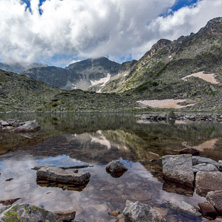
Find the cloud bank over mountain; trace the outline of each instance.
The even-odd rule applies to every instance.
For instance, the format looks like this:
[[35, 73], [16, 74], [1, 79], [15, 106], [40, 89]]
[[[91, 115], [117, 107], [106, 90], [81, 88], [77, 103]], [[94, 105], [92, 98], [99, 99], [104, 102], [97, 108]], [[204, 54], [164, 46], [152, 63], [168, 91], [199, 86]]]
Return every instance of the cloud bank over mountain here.
[[30, 0], [30, 9], [22, 0], [0, 0], [0, 60], [7, 62], [22, 61], [31, 62], [35, 61], [42, 62], [48, 61], [49, 63], [59, 65], [86, 57], [90, 57], [109, 56], [109, 58], [119, 61], [130, 56], [135, 59], [139, 59], [158, 39], [162, 38], [175, 39], [181, 35], [186, 35], [196, 31], [212, 18], [222, 16], [222, 0], [202, 0], [192, 5], [181, 8], [177, 11], [169, 11], [177, 0], [69, 0], [45, 0], [39, 7], [39, 0]]

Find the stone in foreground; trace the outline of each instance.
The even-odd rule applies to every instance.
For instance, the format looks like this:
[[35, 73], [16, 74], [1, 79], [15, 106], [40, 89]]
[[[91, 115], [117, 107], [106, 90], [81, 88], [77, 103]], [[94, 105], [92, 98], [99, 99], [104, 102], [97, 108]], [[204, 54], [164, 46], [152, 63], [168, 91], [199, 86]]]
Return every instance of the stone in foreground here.
[[168, 207], [173, 210], [174, 210], [180, 213], [186, 214], [193, 217], [201, 217], [201, 213], [200, 213], [198, 208], [190, 204], [183, 201], [171, 201], [168, 203]]
[[127, 200], [126, 202], [126, 206], [123, 212], [123, 213], [125, 220], [123, 221], [138, 222], [161, 222], [165, 221], [159, 212], [151, 207], [149, 205], [138, 202], [139, 201], [134, 202]]
[[75, 173], [71, 171], [62, 169], [58, 167], [41, 167], [37, 172], [37, 181], [40, 180], [41, 180], [60, 183], [65, 184], [70, 184], [74, 185], [79, 186], [83, 185], [89, 182], [90, 178], [90, 173], [88, 172], [83, 172]]
[[41, 208], [27, 204], [18, 204], [18, 205], [7, 207], [4, 208], [0, 210], [0, 222], [10, 221], [11, 222], [21, 222], [19, 221], [25, 222], [29, 222], [33, 221], [38, 222], [42, 221], [47, 222], [56, 222], [56, 216], [52, 213]]
[[207, 164], [211, 164], [218, 168], [218, 170], [222, 171], [222, 164], [219, 163], [209, 158], [197, 156], [193, 156], [192, 159], [193, 166], [200, 164], [204, 164], [203, 163]]
[[192, 155], [190, 154], [184, 154], [182, 155], [167, 155], [162, 157], [163, 173], [164, 179], [172, 181], [186, 186], [193, 187], [194, 185], [194, 175], [192, 165]]
[[30, 133], [35, 132], [39, 130], [40, 130], [40, 124], [35, 120], [33, 121], [29, 121], [25, 122], [25, 124], [16, 128], [14, 131], [16, 133]]
[[[220, 190], [218, 191], [213, 191], [208, 193], [206, 197], [209, 202], [213, 205], [219, 215], [222, 216], [222, 190]], [[222, 187], [220, 188], [222, 189]]]
[[113, 161], [106, 167], [106, 171], [111, 174], [111, 176], [115, 177], [119, 177], [121, 176], [128, 170], [120, 161], [116, 160], [117, 161]]
[[200, 208], [200, 210], [203, 216], [206, 217], [210, 217], [214, 219], [216, 218], [218, 214], [217, 213], [215, 209], [211, 203], [207, 202], [202, 202], [204, 203], [198, 203], [198, 205]]
[[220, 190], [222, 189], [222, 172], [198, 172], [196, 175], [196, 190], [197, 194], [201, 195], [202, 196], [206, 196], [207, 193], [211, 191], [215, 191]]

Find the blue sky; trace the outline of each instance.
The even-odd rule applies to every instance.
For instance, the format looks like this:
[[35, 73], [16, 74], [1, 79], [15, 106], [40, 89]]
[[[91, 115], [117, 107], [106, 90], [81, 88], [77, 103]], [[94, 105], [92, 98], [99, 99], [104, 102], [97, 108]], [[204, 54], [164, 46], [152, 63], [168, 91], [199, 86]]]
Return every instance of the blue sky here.
[[222, 16], [222, 0], [80, 0], [6, 0], [0, 0], [0, 38], [2, 43], [0, 46], [0, 61], [9, 63], [18, 62], [39, 62], [64, 67], [73, 61], [80, 60], [85, 58], [105, 56], [112, 60], [119, 62], [123, 62], [132, 59], [139, 59], [151, 48], [153, 44], [161, 38], [165, 38], [173, 40], [182, 35], [188, 35], [192, 32], [196, 32], [211, 19], [215, 17]]

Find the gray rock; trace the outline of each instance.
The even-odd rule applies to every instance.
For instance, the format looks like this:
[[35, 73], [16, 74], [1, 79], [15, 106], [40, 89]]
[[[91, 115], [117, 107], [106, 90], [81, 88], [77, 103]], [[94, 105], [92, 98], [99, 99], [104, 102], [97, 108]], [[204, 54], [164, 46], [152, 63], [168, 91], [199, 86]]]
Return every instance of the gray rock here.
[[168, 202], [168, 207], [171, 209], [176, 211], [180, 213], [186, 214], [193, 217], [201, 217], [201, 213], [200, 213], [198, 208], [190, 204], [183, 201], [172, 201]]
[[40, 130], [40, 124], [35, 120], [33, 121], [29, 121], [25, 122], [25, 124], [16, 128], [14, 131], [16, 133], [26, 133], [35, 132], [39, 130]]
[[194, 173], [201, 171], [208, 172], [212, 172], [219, 171], [217, 167], [214, 165], [212, 164], [202, 163], [200, 164], [194, 165], [193, 168], [193, 172], [196, 172]]
[[116, 160], [117, 161], [113, 161], [106, 167], [106, 171], [112, 175], [114, 177], [119, 177], [121, 176], [128, 170], [120, 161]]
[[21, 221], [26, 222], [34, 221], [37, 222], [42, 222], [40, 221], [49, 222], [56, 222], [56, 216], [52, 213], [41, 208], [28, 204], [19, 204], [17, 205], [8, 207], [3, 209], [5, 211], [0, 211], [0, 222], [10, 221], [17, 222]]
[[5, 121], [1, 121], [1, 126], [5, 127], [10, 125], [9, 124], [9, 123]]
[[58, 167], [42, 167], [38, 170], [37, 171], [37, 180], [43, 180], [48, 181], [61, 183], [68, 184], [76, 185], [78, 186], [83, 185], [89, 182], [90, 178], [90, 173], [88, 172], [83, 172], [75, 173], [71, 171], [62, 169]]
[[167, 155], [162, 157], [163, 173], [163, 175], [166, 180], [169, 180], [186, 186], [193, 187], [194, 177], [194, 175], [192, 167], [192, 155], [190, 154], [185, 154], [181, 155]]
[[149, 206], [149, 205], [138, 202], [139, 201], [134, 202], [127, 200], [126, 202], [126, 206], [123, 212], [124, 218], [125, 216], [125, 221], [136, 222], [161, 222], [165, 221], [162, 217], [160, 213], [156, 210]]
[[215, 166], [221, 171], [222, 169], [222, 164], [219, 163], [209, 158], [197, 156], [193, 156], [192, 159], [193, 166], [196, 165], [204, 163], [209, 164], [211, 164]]
[[207, 202], [202, 202], [204, 203], [198, 203], [198, 205], [200, 208], [200, 210], [203, 216], [206, 217], [210, 217], [215, 219], [217, 216], [218, 215], [215, 209], [211, 203]]
[[219, 191], [212, 191], [208, 193], [206, 197], [209, 202], [213, 205], [219, 215], [222, 216], [222, 190], [217, 190]]
[[222, 172], [197, 172], [196, 177], [196, 191], [199, 195], [204, 196], [210, 191], [214, 191], [221, 190], [222, 188]]

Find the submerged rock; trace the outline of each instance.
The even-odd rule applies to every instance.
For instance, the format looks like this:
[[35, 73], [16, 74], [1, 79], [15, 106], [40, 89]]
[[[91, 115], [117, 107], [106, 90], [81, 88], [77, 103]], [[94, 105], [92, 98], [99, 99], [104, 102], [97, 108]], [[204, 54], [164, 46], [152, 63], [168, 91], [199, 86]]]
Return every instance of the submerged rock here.
[[120, 161], [116, 160], [117, 161], [113, 161], [106, 167], [106, 171], [114, 177], [119, 177], [121, 176], [128, 170]]
[[[222, 216], [222, 190], [220, 190], [218, 191], [212, 191], [208, 193], [206, 197], [209, 202], [213, 205], [219, 215]], [[222, 189], [222, 187], [220, 188]]]
[[201, 213], [200, 213], [198, 208], [190, 204], [183, 201], [170, 201], [168, 204], [168, 206], [169, 208], [174, 210], [180, 213], [186, 214], [191, 216], [194, 217], [201, 217]]
[[29, 121], [25, 122], [25, 124], [16, 128], [14, 131], [16, 133], [26, 133], [35, 132], [39, 130], [40, 130], [40, 124], [35, 120], [33, 121]]
[[222, 172], [197, 172], [196, 177], [196, 190], [197, 194], [202, 195], [200, 196], [204, 196], [210, 191], [214, 191], [221, 190], [222, 188]]
[[185, 154], [181, 155], [167, 155], [162, 157], [163, 173], [164, 179], [168, 180], [184, 185], [191, 187], [192, 187], [195, 185], [193, 184], [194, 180], [194, 175], [192, 167], [192, 155], [190, 154]]
[[18, 205], [7, 207], [6, 207], [0, 210], [0, 222], [10, 221], [11, 222], [17, 222], [21, 221], [24, 222], [28, 222], [33, 221], [38, 222], [42, 221], [47, 222], [56, 222], [56, 217], [53, 213], [33, 205], [27, 204], [16, 204]]
[[151, 207], [149, 205], [138, 202], [139, 201], [134, 202], [127, 200], [126, 202], [126, 206], [123, 212], [123, 213], [125, 220], [122, 221], [139, 222], [161, 222], [165, 221], [159, 212]]
[[70, 222], [74, 220], [75, 218], [76, 212], [74, 211], [56, 211], [58, 212], [54, 212], [54, 214], [56, 217], [56, 222]]
[[55, 182], [65, 184], [70, 184], [74, 185], [79, 186], [83, 185], [89, 182], [90, 178], [90, 173], [88, 172], [83, 172], [75, 173], [71, 171], [62, 169], [58, 167], [42, 167], [38, 170], [37, 171], [37, 181], [39, 180]]

